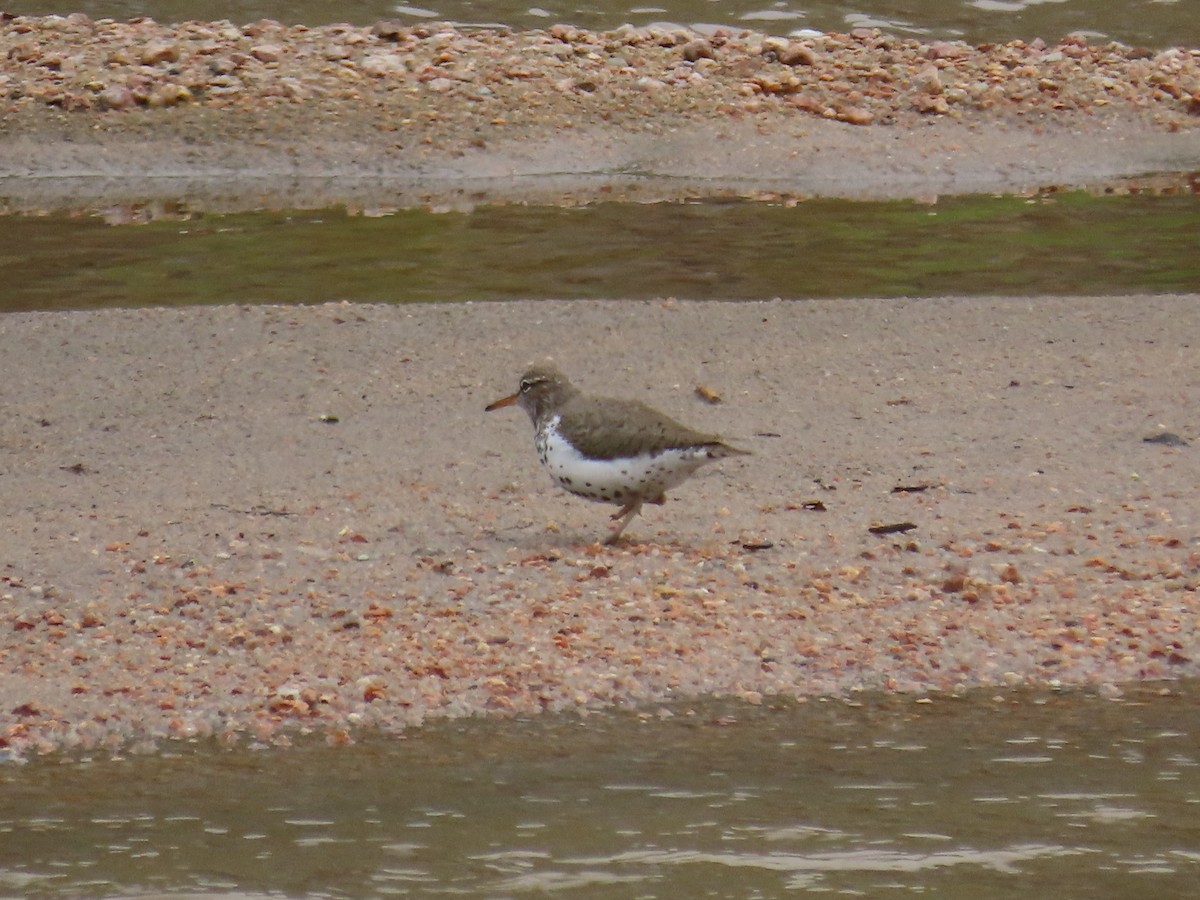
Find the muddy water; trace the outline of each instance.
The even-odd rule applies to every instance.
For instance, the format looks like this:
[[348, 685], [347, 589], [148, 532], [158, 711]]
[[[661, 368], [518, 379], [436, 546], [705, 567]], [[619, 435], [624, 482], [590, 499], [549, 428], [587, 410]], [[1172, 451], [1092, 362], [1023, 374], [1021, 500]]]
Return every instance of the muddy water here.
[[0, 768], [0, 895], [49, 897], [135, 895], [188, 891], [206, 895], [409, 896], [510, 897], [561, 891], [572, 897], [774, 897], [795, 891], [874, 896], [999, 897], [1193, 897], [1200, 880], [1200, 685], [1184, 683], [1136, 688], [1119, 700], [1078, 693], [978, 693], [959, 698], [874, 697], [753, 706], [713, 702], [671, 709], [506, 721], [436, 723], [399, 739], [369, 738], [353, 747], [329, 748], [314, 740], [289, 749], [217, 749], [209, 745], [170, 747], [162, 756], [39, 762]]
[[663, 0], [655, 2], [552, 0], [530, 3], [525, 0], [341, 0], [336, 4], [325, 0], [8, 0], [4, 7], [8, 12], [38, 14], [83, 11], [97, 18], [148, 15], [165, 22], [193, 19], [228, 19], [241, 24], [265, 18], [312, 25], [345, 21], [362, 25], [390, 17], [415, 23], [446, 20], [469, 24], [503, 24], [522, 29], [542, 28], [559, 21], [596, 29], [610, 29], [626, 22], [639, 25], [665, 21], [686, 24], [722, 24], [781, 34], [803, 29], [844, 32], [855, 27], [878, 27], [894, 34], [984, 42], [1039, 37], [1051, 41], [1071, 32], [1148, 47], [1200, 46], [1200, 20], [1188, 0], [908, 0], [865, 0], [857, 3], [838, 0]]
[[259, 302], [308, 303], [335, 300], [401, 302], [542, 298], [648, 298], [737, 299], [964, 294], [1098, 294], [1200, 290], [1200, 206], [1192, 196], [1093, 197], [1071, 194], [1029, 199], [980, 197], [946, 199], [936, 204], [811, 201], [792, 207], [755, 203], [607, 204], [579, 209], [540, 207], [484, 207], [468, 213], [409, 210], [373, 219], [337, 211], [190, 216], [142, 225], [109, 225], [99, 216], [0, 217], [0, 310]]

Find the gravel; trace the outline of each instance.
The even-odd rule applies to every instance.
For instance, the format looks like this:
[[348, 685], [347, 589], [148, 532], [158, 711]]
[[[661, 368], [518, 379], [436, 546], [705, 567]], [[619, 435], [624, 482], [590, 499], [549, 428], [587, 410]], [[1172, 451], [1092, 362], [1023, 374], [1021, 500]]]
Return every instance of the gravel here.
[[[376, 207], [498, 201], [574, 202], [711, 195], [934, 196], [943, 192], [1025, 190], [1166, 171], [1190, 174], [1200, 162], [1200, 49], [1153, 50], [1068, 37], [1054, 44], [1038, 39], [983, 46], [897, 38], [871, 29], [794, 39], [726, 28], [627, 27], [603, 34], [563, 25], [533, 32], [457, 28], [446, 24], [304, 27], [265, 21], [240, 26], [225, 22], [93, 21], [86, 16], [16, 17], [0, 13], [0, 204], [19, 209], [186, 197], [193, 206], [218, 193], [225, 208], [248, 204]], [[653, 176], [661, 180], [653, 197], [634, 191]], [[124, 193], [88, 179], [125, 178]], [[54, 194], [69, 177], [72, 192]], [[343, 179], [331, 189], [313, 181]], [[223, 178], [217, 187], [194, 178]]]
[[[0, 351], [7, 364], [0, 463], [0, 754], [9, 759], [82, 748], [152, 750], [164, 740], [197, 737], [280, 743], [310, 731], [346, 743], [364, 728], [397, 732], [438, 716], [532, 714], [720, 695], [749, 701], [880, 690], [924, 694], [1012, 684], [1083, 686], [1115, 697], [1129, 681], [1197, 676], [1200, 621], [1200, 430], [1196, 352], [1200, 296], [724, 303], [546, 302], [397, 307], [347, 305], [11, 314], [0, 319]], [[524, 416], [483, 415], [484, 404], [510, 391], [524, 365], [549, 353], [587, 390], [636, 397], [754, 451], [699, 475], [633, 524], [620, 546], [602, 547], [606, 509], [558, 492], [538, 465]], [[699, 385], [725, 399], [713, 405], [696, 394]]]
[[305, 27], [265, 21], [237, 27], [228, 21], [163, 25], [148, 19], [119, 22], [76, 15], [35, 18], [5, 15], [0, 30], [0, 83], [9, 110], [42, 104], [82, 111], [158, 108], [195, 103], [210, 107], [319, 104], [326, 101], [368, 103], [390, 114], [437, 121], [461, 118], [543, 122], [545, 117], [603, 115], [636, 120], [649, 114], [723, 111], [728, 114], [795, 111], [862, 125], [920, 115], [964, 116], [1125, 107], [1153, 111], [1168, 128], [1200, 112], [1200, 51], [1176, 48], [1156, 52], [1112, 43], [1095, 46], [1076, 35], [1051, 45], [1040, 39], [985, 46], [897, 38], [870, 29], [793, 39], [719, 27], [702, 34], [682, 27], [625, 27], [606, 34], [563, 25], [532, 32], [457, 28], [447, 24]]
[[[0, 461], [0, 758], [91, 748], [154, 750], [165, 739], [283, 742], [308, 731], [347, 743], [362, 729], [402, 730], [438, 716], [527, 714], [723, 694], [749, 701], [873, 690], [925, 693], [1017, 684], [1077, 685], [1117, 696], [1128, 681], [1196, 676], [1200, 545], [1197, 296], [716, 304], [657, 302], [275, 307], [11, 314], [0, 319], [5, 424]], [[0, 16], [0, 176], [7, 209], [81, 205], [113, 196], [241, 203], [423, 203], [630, 198], [633, 173], [663, 174], [682, 194], [932, 196], [944, 191], [997, 190], [1191, 168], [1200, 155], [1200, 52], [1033, 40], [986, 46], [898, 39], [870, 30], [792, 40], [732, 29], [626, 28], [602, 35], [564, 25], [529, 33], [379, 23], [374, 28]], [[622, 545], [603, 548], [604, 510], [555, 491], [537, 465], [526, 420], [481, 414], [529, 362], [551, 354], [584, 388], [639, 398], [754, 451], [694, 479], [634, 524]]]

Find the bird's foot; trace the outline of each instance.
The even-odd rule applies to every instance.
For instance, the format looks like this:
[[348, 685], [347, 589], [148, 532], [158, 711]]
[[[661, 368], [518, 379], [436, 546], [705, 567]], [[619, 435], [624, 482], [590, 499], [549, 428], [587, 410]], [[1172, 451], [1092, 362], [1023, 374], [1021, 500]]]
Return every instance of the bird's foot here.
[[609, 518], [618, 522], [618, 526], [606, 537], [604, 543], [610, 545], [614, 544], [629, 523], [637, 514], [642, 506], [643, 500], [639, 498], [628, 503]]

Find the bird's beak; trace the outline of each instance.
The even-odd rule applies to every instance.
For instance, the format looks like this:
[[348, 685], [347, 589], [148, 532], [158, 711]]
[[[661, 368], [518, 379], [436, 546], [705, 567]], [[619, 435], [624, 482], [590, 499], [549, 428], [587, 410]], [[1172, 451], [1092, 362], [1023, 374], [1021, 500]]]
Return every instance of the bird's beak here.
[[488, 412], [510, 406], [517, 402], [519, 394], [515, 393], [498, 400], [485, 407], [485, 411]]

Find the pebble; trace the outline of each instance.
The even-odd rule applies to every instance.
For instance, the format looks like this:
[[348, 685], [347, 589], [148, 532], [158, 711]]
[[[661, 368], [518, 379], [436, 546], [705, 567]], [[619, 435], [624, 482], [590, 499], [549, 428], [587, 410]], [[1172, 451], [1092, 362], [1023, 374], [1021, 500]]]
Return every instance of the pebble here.
[[123, 110], [128, 109], [136, 105], [136, 100], [129, 88], [123, 85], [115, 85], [104, 88], [98, 95], [97, 100], [101, 109]]
[[141, 62], [145, 65], [157, 65], [164, 62], [174, 62], [180, 58], [180, 49], [177, 44], [157, 42], [149, 45], [144, 49], [141, 55]]
[[709, 41], [702, 38], [696, 38], [684, 44], [681, 49], [684, 59], [690, 62], [694, 62], [702, 58], [713, 59], [714, 55], [713, 47]]
[[[904, 569], [844, 557], [831, 567], [769, 565], [773, 560], [810, 558], [783, 531], [701, 546], [637, 544], [602, 550], [523, 550], [478, 561], [456, 536], [421, 558], [381, 541], [369, 555], [303, 531], [319, 510], [271, 523], [270, 557], [245, 548], [194, 559], [161, 535], [131, 530], [128, 516], [102, 524], [113, 532], [93, 549], [103, 584], [83, 607], [41, 575], [5, 569], [2, 661], [30, 684], [67, 684], [60, 713], [17, 716], [0, 709], [0, 751], [12, 754], [127, 740], [211, 733], [230, 743], [246, 732], [274, 742], [286, 726], [406, 728], [434, 715], [524, 714], [726, 690], [744, 697], [841, 695], [868, 674], [888, 690], [957, 690], [963, 684], [1091, 683], [1106, 697], [1120, 681], [1196, 673], [1195, 534], [1162, 523], [1163, 542], [1138, 534], [1143, 510], [1130, 500], [1131, 533], [1118, 534], [1101, 516], [1077, 526], [1041, 514], [1007, 524], [1003, 537], [904, 543]], [[0, 16], [0, 108], [121, 121], [125, 110], [228, 105], [310, 104], [353, 88], [355, 103], [413, 92], [413, 115], [452, 115], [462, 93], [489, 119], [544, 115], [529, 99], [578, 115], [581, 108], [692, 109], [826, 117], [862, 127], [897, 116], [996, 115], [1110, 104], [1145, 105], [1188, 124], [1198, 106], [1200, 51], [1176, 50], [1149, 57], [1119, 46], [1010, 44], [948, 52], [870, 31], [773, 42], [748, 32], [708, 33], [712, 54], [687, 65], [682, 48], [697, 38], [677, 29], [622, 29], [604, 36], [565, 26], [546, 32], [461, 32], [442, 26], [372, 29], [195, 23], [184, 25]], [[324, 311], [219, 310], [191, 314], [215, 317], [222, 327], [171, 329], [201, 336], [260, 334], [243, 321], [277, 314], [312, 324]], [[482, 513], [468, 506], [450, 517], [483, 545], [495, 546], [496, 501]], [[1186, 451], [1138, 444], [1148, 466], [1163, 455], [1178, 465]], [[151, 47], [176, 47], [149, 73], [141, 60]], [[38, 343], [41, 354], [91, 343], [59, 338]], [[55, 397], [73, 368], [60, 359], [53, 369]], [[121, 714], [96, 718], [92, 700], [101, 697]], [[562, 56], [544, 51], [554, 41], [585, 50]], [[795, 66], [782, 60], [796, 46], [813, 59]], [[1000, 551], [1013, 556], [998, 567], [978, 561]], [[972, 565], [950, 574], [942, 557]], [[1105, 547], [1081, 555], [1097, 533]], [[433, 107], [420, 86], [443, 94]], [[217, 342], [206, 359], [233, 351]], [[187, 717], [158, 715], [177, 706]]]
[[816, 55], [811, 48], [802, 44], [790, 44], [779, 52], [778, 57], [781, 63], [791, 66], [813, 66], [816, 62]]
[[[449, 101], [442, 116], [525, 117], [576, 116], [575, 99], [586, 93], [622, 111], [623, 96], [652, 95], [655, 109], [695, 113], [723, 108], [782, 114], [810, 113], [859, 124], [900, 121], [902, 117], [989, 116], [1111, 108], [1155, 112], [1170, 128], [1195, 124], [1200, 111], [1200, 50], [1179, 47], [1156, 52], [1069, 36], [1052, 45], [1040, 39], [977, 46], [955, 41], [920, 42], [861, 27], [847, 35], [810, 33], [791, 39], [725, 27], [686, 28], [671, 24], [619, 28], [603, 34], [560, 23], [541, 31], [514, 33], [506, 29], [461, 30], [444, 23], [302, 26], [264, 20], [239, 28], [228, 22], [193, 22], [165, 26], [145, 17], [128, 21], [6, 15], [0, 22], [0, 77], [6, 110], [43, 106], [115, 112], [141, 106], [215, 105], [277, 103], [307, 104], [317, 97], [339, 97], [350, 71], [372, 76], [363, 91], [392, 92], [394, 79], [417, 79], [438, 94], [462, 84], [461, 96]], [[141, 85], [146, 66], [155, 68], [154, 86]], [[648, 109], [644, 99], [628, 112], [641, 118]], [[786, 102], [797, 92], [805, 96], [803, 103]], [[703, 64], [703, 82], [691, 77]]]
[[402, 59], [390, 53], [374, 54], [364, 57], [358, 67], [363, 73], [377, 77], [383, 77], [389, 75], [402, 74], [407, 71]]
[[261, 62], [268, 63], [277, 63], [283, 58], [284, 52], [283, 47], [273, 44], [261, 44], [255, 46], [250, 49], [250, 53], [253, 57]]

